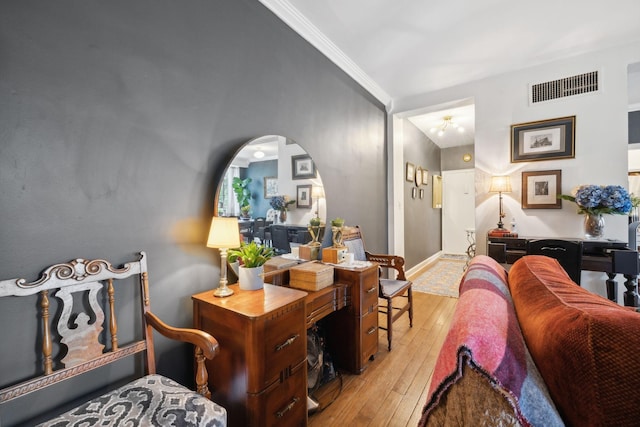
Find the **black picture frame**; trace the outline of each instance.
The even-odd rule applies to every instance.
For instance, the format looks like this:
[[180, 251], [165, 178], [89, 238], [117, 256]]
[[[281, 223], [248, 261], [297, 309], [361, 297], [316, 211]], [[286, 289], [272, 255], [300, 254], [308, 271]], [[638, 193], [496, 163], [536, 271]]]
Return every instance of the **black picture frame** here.
[[575, 156], [575, 128], [576, 116], [568, 116], [559, 118], [518, 124], [511, 125], [511, 163], [574, 158]]
[[296, 195], [296, 208], [303, 208], [310, 209], [312, 206], [312, 185], [298, 185]]
[[317, 177], [317, 173], [315, 165], [312, 159], [309, 155], [296, 155], [291, 157], [292, 165], [292, 179], [296, 180], [301, 179], [308, 179]]
[[561, 194], [561, 170], [546, 170], [544, 171], [526, 171], [522, 172], [522, 197], [521, 204], [523, 209], [562, 209], [561, 200], [558, 196]]

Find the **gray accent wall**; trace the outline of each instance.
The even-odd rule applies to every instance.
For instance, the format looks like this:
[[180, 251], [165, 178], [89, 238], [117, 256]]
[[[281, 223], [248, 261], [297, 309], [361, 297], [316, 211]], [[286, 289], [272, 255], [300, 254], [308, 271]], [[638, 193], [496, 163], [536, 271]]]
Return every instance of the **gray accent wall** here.
[[[459, 146], [442, 149], [441, 155], [442, 157], [442, 171], [452, 170], [473, 169], [475, 166], [475, 160], [474, 145], [466, 145], [464, 146]], [[467, 162], [463, 161], [463, 157], [466, 153], [471, 154], [471, 160]]]
[[404, 218], [405, 252], [406, 268], [410, 268], [418, 264], [441, 250], [442, 231], [441, 209], [434, 209], [432, 205], [433, 175], [441, 175], [441, 149], [407, 119], [403, 119], [404, 159], [406, 169], [406, 161], [428, 170], [429, 177], [427, 185], [421, 185], [418, 189], [424, 190], [424, 198], [412, 198], [412, 189], [416, 187], [414, 183], [405, 180], [403, 185], [404, 191]]
[[[340, 216], [363, 228], [371, 252], [387, 250], [387, 223], [385, 107], [256, 0], [110, 0], [60, 1], [6, 0], [0, 7], [0, 279], [22, 277], [33, 281], [45, 266], [78, 258], [103, 258], [119, 264], [135, 258], [140, 249], [148, 253], [152, 310], [167, 322], [180, 327], [192, 325], [191, 294], [212, 289], [219, 279], [219, 252], [205, 247], [218, 177], [241, 144], [260, 135], [280, 134], [296, 141], [312, 155], [324, 182], [329, 218]], [[0, 382], [4, 385], [20, 381], [40, 369], [35, 362], [38, 347], [32, 336], [38, 328], [35, 297], [22, 301], [4, 297], [0, 301]], [[127, 377], [131, 370], [141, 370], [140, 364], [107, 368], [80, 381], [72, 380], [44, 394], [37, 393], [0, 406], [0, 425], [10, 426], [66, 401]], [[182, 382], [191, 382], [191, 348], [156, 338], [158, 371]], [[427, 240], [414, 255], [411, 241], [407, 252], [420, 259], [432, 250], [430, 231], [441, 227], [427, 200], [412, 206], [409, 224], [415, 235]], [[126, 319], [132, 315], [135, 302], [123, 291], [121, 334], [127, 335]], [[434, 148], [424, 148], [415, 154], [430, 167]]]
[[628, 113], [628, 128], [629, 144], [640, 143], [640, 111], [634, 111]]

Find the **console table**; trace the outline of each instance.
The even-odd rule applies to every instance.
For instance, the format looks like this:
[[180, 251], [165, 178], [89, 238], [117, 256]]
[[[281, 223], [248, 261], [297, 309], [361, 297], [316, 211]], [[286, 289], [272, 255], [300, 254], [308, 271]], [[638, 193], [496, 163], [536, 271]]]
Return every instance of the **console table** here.
[[585, 271], [594, 271], [606, 273], [608, 277], [606, 281], [607, 298], [612, 301], [617, 302], [617, 283], [614, 279], [619, 272], [625, 276], [625, 286], [627, 290], [624, 295], [624, 305], [638, 307], [637, 279], [639, 266], [638, 253], [629, 249], [626, 242], [615, 240], [584, 240], [577, 238], [521, 237], [494, 237], [487, 235], [487, 255], [491, 257], [500, 263], [512, 264], [526, 254], [526, 249], [528, 240], [547, 239], [582, 241], [582, 262], [581, 269]]
[[284, 286], [265, 284], [263, 290], [245, 291], [231, 284], [234, 294], [226, 298], [216, 298], [210, 290], [192, 296], [194, 307], [194, 326], [213, 334], [220, 344], [220, 354], [210, 364], [212, 374], [208, 380], [213, 399], [227, 409], [229, 426], [305, 426], [307, 422], [306, 398], [307, 394], [306, 330], [316, 322], [324, 318], [327, 346], [336, 366], [357, 374], [365, 369], [377, 351], [378, 345], [377, 309], [378, 283], [378, 266], [374, 263], [365, 268], [350, 268], [334, 267], [334, 285], [312, 292], [288, 288], [288, 270], [279, 271], [270, 278]]

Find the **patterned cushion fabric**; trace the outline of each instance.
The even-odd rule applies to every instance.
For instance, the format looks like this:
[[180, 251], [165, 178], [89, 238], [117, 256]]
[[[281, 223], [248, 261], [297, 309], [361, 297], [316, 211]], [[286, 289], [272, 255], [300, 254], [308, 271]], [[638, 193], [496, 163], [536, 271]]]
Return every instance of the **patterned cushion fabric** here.
[[40, 425], [49, 427], [76, 426], [196, 426], [226, 426], [227, 416], [224, 408], [196, 393], [165, 377], [158, 375], [148, 375], [123, 386], [77, 407], [58, 417]]
[[477, 255], [472, 261], [460, 285], [460, 298], [448, 333], [436, 364], [429, 390], [429, 397], [419, 425], [447, 426], [452, 425], [559, 426], [564, 425], [550, 397], [547, 389], [525, 345], [507, 285], [507, 272], [491, 258]]
[[555, 260], [541, 256], [526, 256], [514, 264], [509, 275], [509, 282], [518, 318], [527, 344], [561, 414], [568, 424], [579, 425], [637, 426], [640, 421], [640, 406], [636, 398], [640, 382], [640, 370], [637, 365], [640, 360], [640, 314], [575, 285]]

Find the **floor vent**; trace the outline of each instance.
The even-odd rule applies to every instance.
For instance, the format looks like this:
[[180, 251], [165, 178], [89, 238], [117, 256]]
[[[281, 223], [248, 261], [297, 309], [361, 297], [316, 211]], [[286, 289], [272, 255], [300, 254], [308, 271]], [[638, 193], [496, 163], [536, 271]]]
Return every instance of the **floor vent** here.
[[535, 84], [531, 84], [530, 97], [531, 104], [577, 95], [599, 91], [599, 80], [598, 71], [591, 72], [547, 82]]

